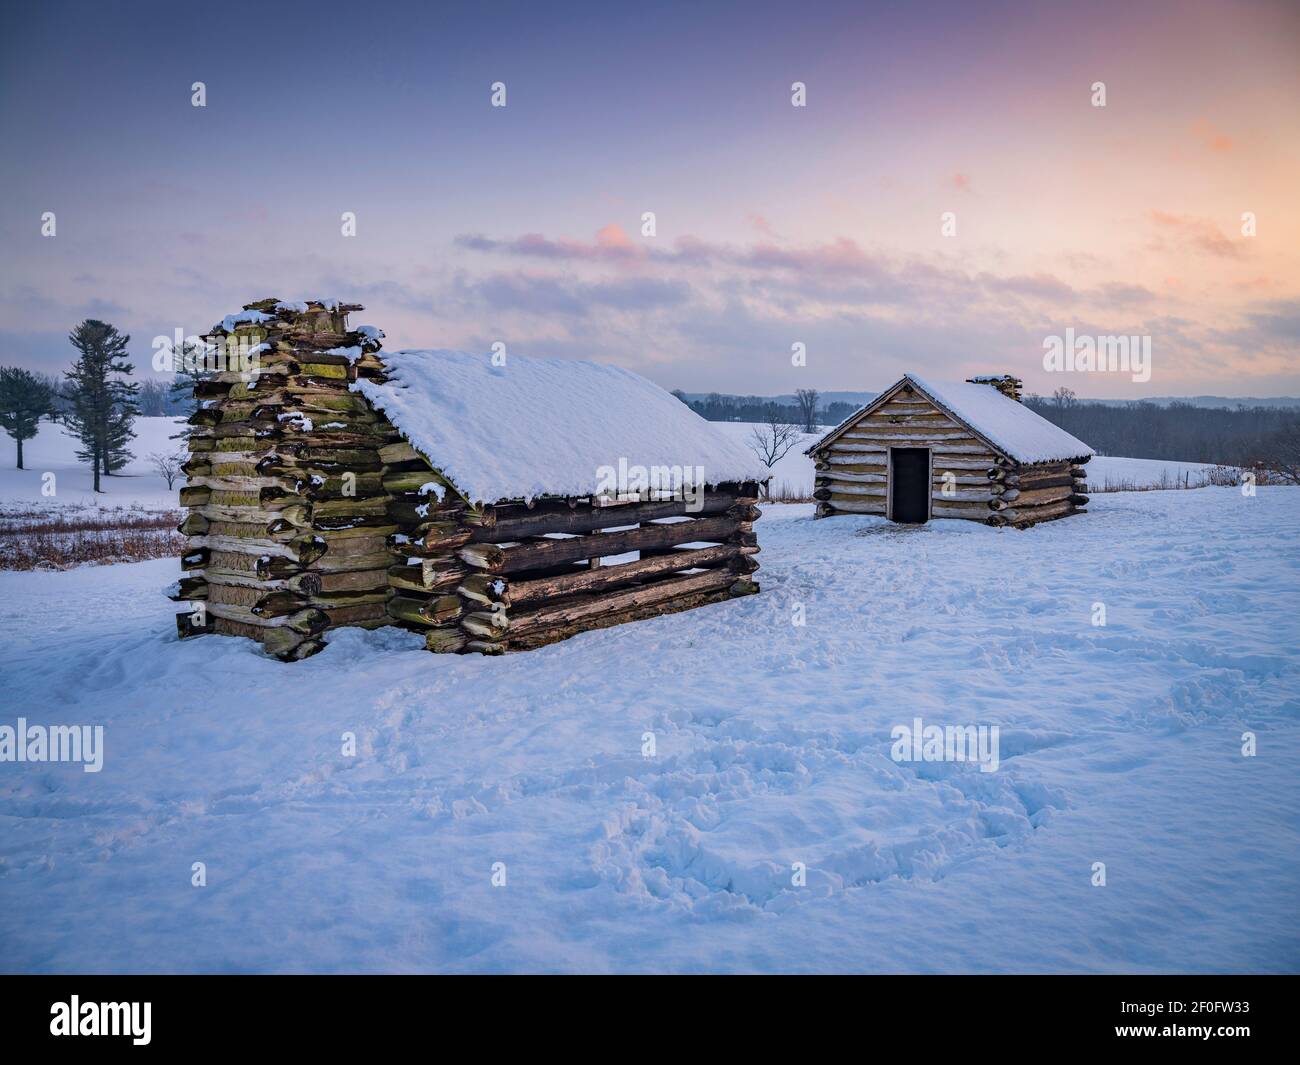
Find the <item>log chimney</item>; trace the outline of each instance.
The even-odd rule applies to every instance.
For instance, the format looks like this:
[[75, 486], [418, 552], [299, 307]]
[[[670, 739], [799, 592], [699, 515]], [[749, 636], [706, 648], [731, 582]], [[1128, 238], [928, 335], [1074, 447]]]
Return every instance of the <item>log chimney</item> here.
[[978, 375], [968, 379], [968, 383], [987, 385], [995, 388], [1004, 395], [1018, 402], [1022, 400], [1021, 393], [1023, 383], [1021, 379], [1008, 374], [1002, 375]]

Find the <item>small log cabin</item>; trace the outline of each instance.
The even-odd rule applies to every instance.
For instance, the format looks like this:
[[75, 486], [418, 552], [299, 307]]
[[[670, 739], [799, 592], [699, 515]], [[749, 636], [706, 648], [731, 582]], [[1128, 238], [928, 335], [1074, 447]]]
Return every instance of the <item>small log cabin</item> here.
[[176, 619], [182, 637], [206, 633], [249, 636], [286, 661], [314, 654], [331, 627], [397, 625], [422, 633], [429, 651], [497, 653], [534, 648], [580, 632], [755, 594], [757, 497], [769, 473], [747, 448], [725, 436], [669, 393], [628, 370], [587, 362], [427, 350], [383, 352], [375, 327], [348, 328], [347, 315], [363, 308], [330, 301], [285, 302], [255, 302], [219, 324], [205, 340], [214, 349], [255, 355], [241, 363], [232, 357], [199, 377], [182, 496], [189, 547], [173, 598], [191, 603]]
[[1087, 502], [1083, 467], [1095, 453], [1088, 446], [1020, 403], [1020, 380], [1009, 376], [975, 377], [963, 383], [938, 383], [908, 374], [806, 450], [814, 458], [817, 518], [840, 514], [876, 514], [901, 523], [923, 523], [933, 518], [956, 518], [981, 521], [991, 525], [1023, 527], [1077, 513]]

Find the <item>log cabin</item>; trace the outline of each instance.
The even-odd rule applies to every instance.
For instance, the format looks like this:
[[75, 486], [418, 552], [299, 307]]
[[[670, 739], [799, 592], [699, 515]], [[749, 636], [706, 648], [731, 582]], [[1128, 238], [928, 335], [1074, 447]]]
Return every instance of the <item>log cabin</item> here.
[[757, 496], [769, 473], [756, 457], [662, 389], [628, 370], [589, 362], [431, 350], [384, 352], [380, 330], [346, 321], [361, 306], [330, 301], [283, 302], [269, 298], [226, 318], [203, 339], [212, 358], [197, 379], [181, 502], [189, 512], [180, 529], [190, 540], [173, 598], [190, 604], [176, 619], [181, 637], [210, 633], [251, 637], [285, 661], [319, 652], [330, 628], [397, 625], [421, 633], [429, 651], [497, 653], [535, 648], [581, 632], [755, 594]]
[[816, 517], [840, 514], [875, 514], [899, 523], [924, 523], [933, 518], [957, 518], [1020, 528], [1080, 512], [1086, 503], [1084, 466], [1094, 453], [1090, 447], [1020, 403], [1021, 381], [1009, 375], [975, 377], [959, 383], [933, 382], [909, 373], [806, 450], [815, 462]]

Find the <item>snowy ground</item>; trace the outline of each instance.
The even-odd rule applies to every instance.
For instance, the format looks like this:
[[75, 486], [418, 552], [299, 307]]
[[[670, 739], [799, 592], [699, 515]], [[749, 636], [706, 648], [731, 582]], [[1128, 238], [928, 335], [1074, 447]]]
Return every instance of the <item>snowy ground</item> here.
[[[497, 659], [427, 655], [404, 633], [335, 633], [323, 654], [290, 666], [261, 657], [248, 641], [210, 637], [179, 644], [161, 587], [177, 576], [168, 560], [54, 573], [0, 573], [0, 669], [7, 696], [0, 721], [105, 725], [105, 768], [0, 763], [0, 969], [26, 971], [1295, 971], [1300, 968], [1300, 554], [1300, 489], [1207, 490], [1101, 495], [1084, 515], [1021, 532], [949, 520], [911, 529], [860, 516], [812, 522], [809, 506], [773, 507], [760, 523], [762, 595], [576, 638], [532, 653]], [[931, 723], [999, 725], [1002, 763], [993, 774], [955, 763], [895, 763], [889, 730], [918, 716]], [[1241, 756], [1244, 731], [1258, 735], [1258, 757]], [[207, 887], [191, 887], [192, 863], [206, 863]], [[807, 886], [790, 885], [794, 862], [807, 864]], [[1093, 863], [1106, 863], [1106, 887], [1091, 886]], [[355, 757], [340, 753], [345, 732], [358, 737]], [[655, 734], [657, 755], [642, 757], [644, 733]], [[1091, 624], [1097, 602], [1107, 606], [1106, 627]], [[493, 864], [504, 863], [506, 885], [492, 886]]]
[[[15, 469], [15, 445], [11, 438], [0, 434], [0, 516], [34, 507], [59, 507], [77, 511], [110, 510], [115, 508], [174, 509], [177, 505], [176, 489], [168, 490], [164, 479], [153, 471], [150, 455], [183, 452], [182, 441], [169, 439], [185, 425], [182, 419], [151, 417], [135, 420], [136, 439], [129, 444], [135, 457], [119, 475], [101, 479], [101, 495], [94, 495], [89, 467], [75, 459], [77, 443], [62, 426], [43, 421], [36, 437], [24, 443], [24, 470]], [[46, 473], [54, 473], [54, 495], [43, 492]]]
[[0, 569], [66, 569], [85, 564], [102, 564], [179, 555], [185, 543], [174, 528], [182, 516], [177, 505], [178, 478], [169, 490], [164, 477], [154, 469], [153, 455], [171, 455], [183, 462], [181, 441], [171, 438], [183, 423], [173, 418], [139, 418], [135, 424], [137, 437], [130, 443], [136, 457], [115, 475], [102, 477], [100, 494], [95, 494], [89, 467], [76, 459], [77, 442], [63, 427], [45, 421], [36, 437], [25, 443], [23, 470], [16, 469], [13, 440], [6, 438], [2, 456], [7, 465], [0, 469]]
[[[1105, 489], [1175, 488], [1186, 479], [1193, 486], [1203, 484], [1214, 465], [1167, 460], [1098, 456], [1087, 464], [1089, 490], [1099, 492]], [[812, 459], [802, 453], [831, 428], [826, 426], [823, 432], [800, 435], [798, 444], [772, 468], [772, 486], [774, 497], [793, 496], [812, 497], [814, 472]], [[748, 423], [713, 423], [734, 439], [748, 445], [755, 426]]]

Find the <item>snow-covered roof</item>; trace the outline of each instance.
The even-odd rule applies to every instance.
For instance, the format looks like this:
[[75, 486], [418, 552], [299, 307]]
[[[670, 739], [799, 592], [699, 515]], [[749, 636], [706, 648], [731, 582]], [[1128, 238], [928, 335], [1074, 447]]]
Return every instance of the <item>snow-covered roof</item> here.
[[907, 378], [924, 394], [968, 426], [1012, 460], [1026, 464], [1090, 457], [1095, 453], [1091, 447], [1016, 400], [1009, 397], [988, 384], [934, 381], [908, 373]]
[[504, 365], [494, 367], [491, 355], [444, 350], [383, 351], [387, 383], [361, 379], [350, 386], [383, 412], [417, 449], [470, 500], [481, 503], [545, 496], [590, 496], [602, 487], [602, 468], [679, 467], [692, 484], [765, 480], [771, 473], [745, 445], [729, 438], [668, 392], [627, 369], [590, 362], [509, 355]]
[[887, 400], [902, 383], [909, 382], [925, 397], [962, 423], [1008, 458], [1018, 463], [1028, 464], [1088, 458], [1096, 454], [1092, 448], [1021, 403], [1005, 395], [990, 384], [936, 381], [910, 373], [865, 407], [853, 414], [809, 449], [809, 454], [836, 437], [863, 414]]

